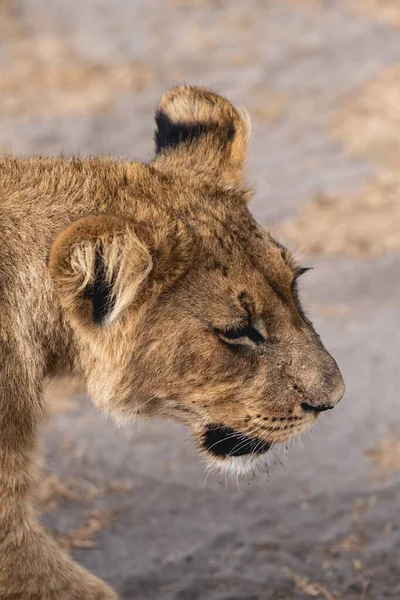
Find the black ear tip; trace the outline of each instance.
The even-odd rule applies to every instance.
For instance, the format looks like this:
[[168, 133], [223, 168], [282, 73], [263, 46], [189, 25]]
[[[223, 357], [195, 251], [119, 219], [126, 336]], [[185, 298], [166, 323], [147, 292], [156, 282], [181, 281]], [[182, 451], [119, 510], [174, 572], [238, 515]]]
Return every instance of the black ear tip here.
[[94, 324], [100, 326], [104, 324], [107, 317], [113, 309], [115, 302], [112, 292], [112, 282], [108, 282], [106, 278], [106, 274], [102, 252], [98, 249], [95, 255], [94, 276], [93, 281], [86, 289], [84, 293], [84, 298], [89, 298], [92, 302], [92, 317]]
[[216, 129], [215, 124], [211, 123], [205, 123], [200, 121], [188, 122], [179, 121], [175, 122], [161, 109], [157, 111], [155, 118], [156, 124], [155, 138], [156, 152], [158, 153], [164, 150], [175, 148], [181, 144], [190, 144], [197, 141], [206, 134]]

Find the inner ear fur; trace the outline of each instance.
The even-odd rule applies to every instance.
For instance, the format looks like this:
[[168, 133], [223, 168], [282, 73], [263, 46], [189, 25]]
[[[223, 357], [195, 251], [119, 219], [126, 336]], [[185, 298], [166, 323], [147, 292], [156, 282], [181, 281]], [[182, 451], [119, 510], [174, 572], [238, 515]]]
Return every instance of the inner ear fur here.
[[236, 109], [229, 101], [215, 93], [203, 88], [182, 85], [168, 91], [161, 99], [155, 115], [156, 124], [155, 135], [156, 153], [160, 162], [172, 157], [183, 163], [185, 167], [209, 172], [229, 185], [244, 184], [244, 169], [251, 129], [249, 114], [243, 109]]
[[139, 294], [153, 267], [153, 260], [146, 243], [140, 239], [132, 220], [111, 215], [99, 215], [82, 218], [71, 225], [57, 237], [50, 251], [49, 268], [63, 307], [72, 318], [86, 324], [105, 325], [115, 321]]

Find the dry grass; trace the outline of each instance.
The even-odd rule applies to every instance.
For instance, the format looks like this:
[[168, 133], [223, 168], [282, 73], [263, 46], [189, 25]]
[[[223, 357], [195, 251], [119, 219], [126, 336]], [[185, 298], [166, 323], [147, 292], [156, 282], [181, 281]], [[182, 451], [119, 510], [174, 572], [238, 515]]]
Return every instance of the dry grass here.
[[110, 524], [118, 511], [107, 509], [97, 509], [91, 509], [85, 512], [84, 519], [81, 525], [65, 533], [58, 535], [57, 538], [62, 547], [66, 549], [88, 549], [95, 548], [97, 545], [95, 538], [96, 533]]
[[352, 0], [351, 4], [351, 8], [359, 14], [376, 18], [384, 22], [389, 23], [397, 27], [400, 27], [400, 4], [398, 0]]
[[271, 89], [258, 86], [255, 88], [249, 90], [249, 106], [248, 106], [251, 117], [262, 121], [272, 123], [283, 117], [290, 107], [290, 100], [282, 94]]
[[16, 6], [15, 0], [0, 0], [0, 39], [4, 42], [16, 35], [21, 35], [21, 23], [18, 17], [18, 10]]
[[337, 197], [325, 195], [318, 196], [305, 207], [294, 221], [280, 224], [277, 234], [290, 241], [295, 247], [304, 246], [308, 254], [319, 253], [357, 257], [370, 257], [383, 255], [400, 249], [400, 179], [389, 173], [351, 194]]
[[400, 66], [396, 66], [384, 71], [357, 92], [331, 124], [331, 133], [340, 140], [351, 154], [372, 158], [384, 164], [394, 170], [399, 172], [400, 135]]
[[336, 556], [344, 552], [361, 553], [363, 549], [368, 542], [369, 538], [366, 532], [364, 522], [364, 515], [367, 510], [374, 507], [376, 500], [376, 496], [371, 496], [367, 499], [361, 498], [356, 500], [349, 515], [350, 525], [349, 531], [335, 544], [331, 547], [330, 551], [332, 556]]
[[370, 257], [383, 255], [400, 249], [400, 167], [398, 159], [400, 152], [400, 66], [395, 66], [383, 72], [356, 92], [330, 124], [330, 130], [334, 137], [340, 140], [350, 154], [367, 157], [376, 161], [384, 168], [374, 181], [351, 193], [343, 196], [321, 195], [311, 201], [299, 215], [296, 220], [281, 227], [282, 235], [287, 238], [295, 245], [305, 245], [308, 253], [322, 253], [355, 257]]
[[[305, 245], [307, 252], [340, 255], [352, 257], [371, 257], [383, 255], [400, 249], [400, 164], [398, 158], [400, 154], [400, 66], [397, 65], [381, 73], [356, 92], [330, 124], [330, 133], [343, 144], [349, 154], [366, 157], [375, 161], [380, 165], [381, 171], [374, 181], [349, 194], [336, 196], [323, 194], [313, 199], [304, 209], [294, 221], [283, 225], [279, 232], [296, 246]], [[400, 16], [400, 3], [397, 9]]]
[[322, 8], [324, 5], [324, 0], [284, 0], [285, 3], [294, 5], [309, 9], [310, 8]]
[[111, 66], [82, 61], [62, 51], [64, 40], [57, 38], [45, 38], [31, 42], [21, 42], [14, 47], [9, 71], [2, 74], [0, 81], [0, 111], [2, 115], [14, 117], [26, 115], [44, 117], [82, 114], [105, 110], [112, 105], [116, 94], [125, 91], [139, 91], [153, 82], [153, 76], [151, 70], [143, 65], [130, 64]]
[[351, 531], [346, 535], [336, 544], [331, 548], [335, 552], [354, 552], [361, 551], [365, 543], [365, 537], [359, 532], [355, 531]]
[[59, 501], [64, 499], [69, 500], [76, 500], [76, 495], [66, 483], [61, 482], [57, 474], [53, 473], [44, 475], [41, 478], [39, 484], [35, 490], [34, 499], [35, 503], [39, 506], [42, 511], [51, 512], [57, 507]]
[[69, 478], [62, 482], [57, 474], [43, 474], [38, 486], [35, 491], [34, 500], [35, 504], [40, 510], [48, 513], [56, 510], [60, 501], [73, 502], [80, 514], [81, 522], [77, 527], [61, 532], [55, 532], [56, 537], [62, 546], [67, 549], [75, 548], [84, 549], [95, 548], [97, 544], [95, 537], [97, 532], [110, 524], [114, 517], [118, 515], [124, 508], [112, 509], [95, 507], [83, 508], [91, 505], [97, 499], [105, 496], [131, 493], [133, 486], [128, 482], [121, 482], [117, 481], [98, 486], [86, 480], [82, 480]]
[[176, 8], [185, 8], [183, 9], [192, 8], [215, 8], [222, 7], [226, 4], [227, 0], [166, 0], [169, 7]]
[[392, 433], [385, 437], [373, 448], [367, 452], [367, 456], [373, 463], [376, 468], [378, 479], [389, 479], [392, 475], [400, 472], [400, 435], [398, 434]]
[[97, 485], [85, 479], [67, 477], [63, 482], [56, 473], [43, 473], [34, 494], [34, 502], [41, 511], [50, 512], [56, 509], [58, 504], [61, 500], [65, 500], [85, 505], [89, 504], [98, 498], [110, 495], [117, 495], [131, 493], [133, 489], [131, 482], [121, 481], [115, 481], [109, 482], [103, 485]]
[[112, 65], [91, 61], [78, 56], [75, 50], [72, 39], [57, 29], [54, 23], [47, 23], [47, 15], [39, 13], [36, 18], [42, 19], [45, 25], [39, 34], [34, 34], [24, 14], [16, 2], [9, 0], [0, 0], [0, 37], [3, 43], [3, 56], [7, 58], [1, 66], [0, 91], [0, 113], [2, 117], [18, 117], [22, 116], [49, 117], [98, 112], [108, 108], [113, 104], [115, 96], [124, 91], [138, 91], [153, 83], [153, 71], [145, 64], [127, 63]]
[[295, 584], [297, 589], [304, 594], [308, 596], [313, 597], [323, 598], [326, 600], [337, 600], [337, 595], [333, 595], [326, 587], [316, 582], [312, 582], [305, 578], [295, 573], [288, 568], [286, 568], [285, 571], [288, 576], [293, 580]]

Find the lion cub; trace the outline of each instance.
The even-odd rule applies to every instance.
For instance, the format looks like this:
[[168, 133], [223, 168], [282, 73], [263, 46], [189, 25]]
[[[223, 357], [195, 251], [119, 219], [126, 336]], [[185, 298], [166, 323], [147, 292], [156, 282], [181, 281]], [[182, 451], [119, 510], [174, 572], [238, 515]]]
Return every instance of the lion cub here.
[[276, 243], [254, 220], [246, 207], [251, 195], [243, 177], [249, 131], [249, 118], [225, 99], [205, 89], [182, 86], [171, 90], [162, 98], [156, 113], [156, 157], [147, 164], [105, 158], [71, 159], [58, 158], [0, 159], [0, 594], [1, 600], [105, 600], [117, 597], [107, 585], [73, 562], [41, 528], [29, 504], [35, 478], [36, 431], [46, 411], [43, 396], [44, 381], [67, 373], [83, 376], [95, 405], [119, 419], [133, 419], [138, 415], [171, 417], [190, 426], [200, 451], [212, 462], [236, 473], [252, 472], [274, 443], [285, 441], [305, 430], [322, 411], [332, 408], [343, 396], [344, 386], [341, 374], [301, 309], [297, 294], [297, 279], [304, 271], [285, 248]]

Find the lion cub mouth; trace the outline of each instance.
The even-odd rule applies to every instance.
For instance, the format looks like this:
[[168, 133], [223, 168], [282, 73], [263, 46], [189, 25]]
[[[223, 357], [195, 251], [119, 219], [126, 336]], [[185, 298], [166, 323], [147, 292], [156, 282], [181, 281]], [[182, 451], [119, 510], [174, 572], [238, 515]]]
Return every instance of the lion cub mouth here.
[[266, 453], [270, 449], [270, 444], [259, 438], [255, 438], [249, 437], [231, 428], [220, 425], [209, 425], [204, 434], [203, 441], [204, 447], [213, 455], [219, 457], [236, 457], [251, 454], [253, 455]]

